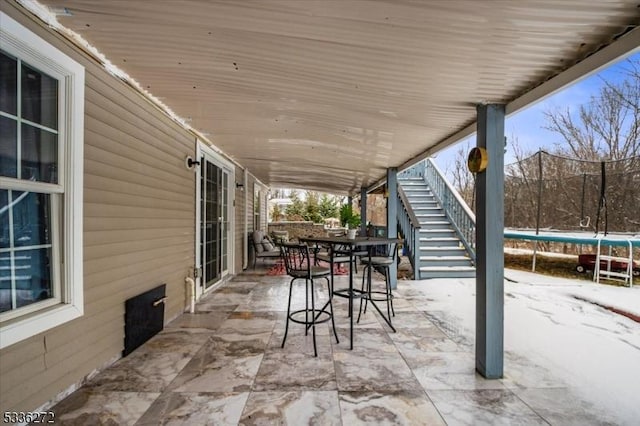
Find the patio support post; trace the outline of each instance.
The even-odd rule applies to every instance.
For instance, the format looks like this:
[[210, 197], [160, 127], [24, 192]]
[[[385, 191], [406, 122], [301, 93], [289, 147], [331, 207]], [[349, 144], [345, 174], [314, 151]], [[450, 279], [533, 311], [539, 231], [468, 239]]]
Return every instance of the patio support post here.
[[[397, 238], [398, 234], [397, 223], [397, 203], [396, 201], [398, 197], [397, 182], [397, 176], [398, 168], [387, 168], [387, 193], [387, 237], [393, 238]], [[397, 263], [394, 263], [389, 266], [389, 275], [392, 290], [397, 288]]]
[[504, 245], [504, 135], [505, 106], [497, 104], [477, 105], [477, 146], [487, 150], [488, 164], [486, 170], [477, 174], [476, 239], [476, 370], [484, 377], [490, 379], [502, 378], [503, 374], [504, 337]]
[[360, 234], [362, 236], [367, 236], [367, 190], [365, 187], [361, 187], [360, 204], [361, 225]]

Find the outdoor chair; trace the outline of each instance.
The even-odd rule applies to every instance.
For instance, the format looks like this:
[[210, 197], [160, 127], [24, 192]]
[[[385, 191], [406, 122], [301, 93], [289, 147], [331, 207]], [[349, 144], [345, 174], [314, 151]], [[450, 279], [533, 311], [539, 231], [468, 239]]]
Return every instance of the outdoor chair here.
[[281, 255], [280, 251], [276, 245], [264, 231], [256, 230], [249, 236], [249, 241], [253, 256], [253, 268], [255, 269], [258, 257], [264, 261], [266, 258], [274, 259], [279, 259]]
[[[382, 247], [370, 246], [370, 255], [361, 257], [361, 261], [364, 266], [364, 269], [361, 288], [363, 295], [360, 301], [360, 305], [357, 322], [359, 321], [361, 314], [366, 312], [368, 301], [382, 301], [386, 302], [387, 308], [387, 316], [391, 324], [391, 316], [395, 316], [393, 305], [393, 297], [390, 279], [390, 266], [395, 264], [397, 260], [397, 243], [392, 243]], [[372, 274], [374, 270], [385, 276], [385, 290], [374, 290], [372, 283]], [[384, 248], [382, 255], [378, 255], [380, 248]], [[364, 311], [363, 308], [363, 301], [364, 303]]]
[[[288, 301], [285, 332], [281, 347], [284, 348], [288, 333], [289, 321], [305, 325], [305, 337], [311, 327], [313, 338], [314, 354], [317, 358], [316, 325], [331, 320], [336, 342], [339, 343], [333, 315], [332, 292], [329, 280], [330, 270], [325, 267], [318, 266], [311, 263], [308, 246], [304, 244], [286, 243], [280, 246], [281, 253], [287, 274], [291, 277]], [[291, 311], [293, 288], [295, 280], [305, 280], [305, 308]], [[328, 300], [321, 309], [316, 308], [314, 279], [323, 278], [327, 281]]]
[[289, 232], [285, 230], [279, 231], [281, 230], [275, 230], [270, 233], [272, 234], [271, 235], [272, 239], [276, 245], [278, 245], [289, 242]]

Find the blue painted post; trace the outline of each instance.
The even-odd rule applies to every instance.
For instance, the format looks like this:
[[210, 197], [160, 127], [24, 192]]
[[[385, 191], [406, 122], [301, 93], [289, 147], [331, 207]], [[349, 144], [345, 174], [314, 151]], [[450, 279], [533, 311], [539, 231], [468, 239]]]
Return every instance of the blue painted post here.
[[413, 280], [420, 280], [420, 250], [419, 231], [418, 229], [411, 227], [412, 237], [411, 245], [412, 251], [414, 270]]
[[367, 190], [365, 187], [361, 187], [360, 206], [361, 223], [360, 234], [362, 236], [367, 236]]
[[489, 104], [477, 106], [477, 146], [487, 149], [488, 165], [485, 171], [477, 174], [476, 255], [476, 369], [485, 378], [494, 379], [503, 377], [504, 337], [504, 250], [503, 240], [504, 224], [504, 131], [505, 105]]
[[[387, 168], [387, 186], [388, 190], [387, 207], [387, 236], [391, 238], [397, 238], [398, 234], [397, 223], [397, 201], [398, 196], [397, 183], [397, 168]], [[389, 268], [391, 286], [392, 290], [397, 288], [397, 263], [395, 263]]]

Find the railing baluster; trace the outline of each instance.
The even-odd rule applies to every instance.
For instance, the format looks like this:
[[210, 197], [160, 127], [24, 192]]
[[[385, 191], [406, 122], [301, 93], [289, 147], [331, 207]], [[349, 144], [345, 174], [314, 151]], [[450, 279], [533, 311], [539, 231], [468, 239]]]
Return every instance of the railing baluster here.
[[[401, 186], [398, 184], [398, 197], [396, 201], [398, 206], [397, 211], [399, 216], [398, 220], [402, 232], [405, 237], [407, 250], [409, 251], [409, 256], [414, 272], [414, 279], [417, 279], [418, 275], [415, 271], [418, 271], [420, 267], [419, 248], [419, 230], [421, 226], [411, 207]], [[412, 173], [403, 174], [402, 177], [414, 176], [413, 171], [409, 171]]]

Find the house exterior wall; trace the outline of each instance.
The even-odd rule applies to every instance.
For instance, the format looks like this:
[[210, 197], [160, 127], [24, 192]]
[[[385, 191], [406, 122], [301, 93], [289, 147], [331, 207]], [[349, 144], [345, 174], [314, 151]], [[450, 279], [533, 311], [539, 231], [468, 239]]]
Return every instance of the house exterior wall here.
[[[254, 176], [248, 173], [247, 180], [244, 184], [243, 191], [236, 191], [236, 220], [235, 251], [236, 257], [235, 266], [238, 273], [250, 265], [253, 260], [249, 258], [248, 241], [249, 235], [256, 229], [267, 230], [267, 196], [268, 188], [260, 183]], [[254, 208], [256, 191], [260, 192], [260, 215], [256, 217]], [[238, 167], [236, 170], [236, 181], [240, 182], [245, 170]], [[244, 265], [242, 261], [245, 250], [247, 251], [247, 265]], [[247, 227], [247, 234], [244, 233], [244, 225], [246, 221]]]
[[0, 0], [2, 11], [80, 63], [85, 67], [84, 227], [84, 313], [82, 317], [12, 345], [0, 351], [0, 411], [30, 411], [50, 401], [61, 392], [80, 382], [89, 374], [118, 358], [123, 348], [124, 334], [124, 300], [166, 282], [168, 299], [165, 308], [165, 322], [182, 313], [185, 305], [185, 278], [194, 264], [195, 230], [195, 174], [185, 168], [184, 158], [195, 153], [195, 137], [170, 119], [129, 86], [105, 71], [102, 67], [45, 26], [32, 20], [14, 3]]
[[234, 212], [235, 216], [234, 241], [234, 270], [238, 273], [243, 270], [244, 262], [244, 257], [246, 249], [245, 226], [246, 221], [245, 210], [247, 203], [245, 195], [246, 193], [246, 184], [244, 181], [244, 169], [236, 165], [235, 172], [235, 182], [244, 184], [243, 185], [242, 189], [236, 187], [235, 192]]
[[[267, 208], [268, 188], [257, 180], [253, 175], [249, 174], [248, 182], [247, 186], [248, 190], [248, 208], [247, 212], [248, 228], [249, 232], [256, 230], [266, 230], [268, 221], [267, 212]], [[259, 192], [260, 206], [258, 215], [256, 215], [255, 202]]]
[[268, 228], [268, 188], [263, 186], [261, 193], [260, 224], [260, 228], [266, 231]]

